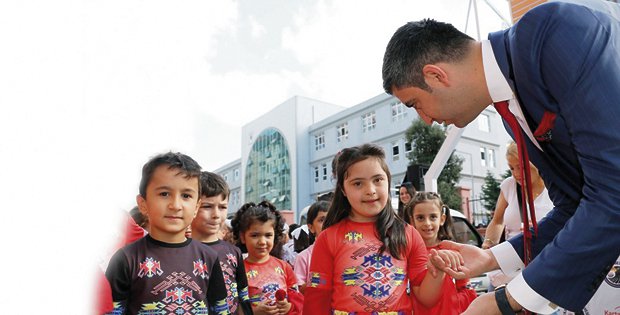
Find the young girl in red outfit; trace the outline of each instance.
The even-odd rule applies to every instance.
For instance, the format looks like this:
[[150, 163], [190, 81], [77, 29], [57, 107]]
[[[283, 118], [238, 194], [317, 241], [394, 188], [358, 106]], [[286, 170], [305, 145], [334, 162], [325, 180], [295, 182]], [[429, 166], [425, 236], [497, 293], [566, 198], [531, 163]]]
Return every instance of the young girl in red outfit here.
[[282, 235], [284, 220], [280, 214], [271, 203], [264, 201], [257, 205], [251, 202], [243, 205], [236, 213], [231, 222], [235, 242], [242, 247], [246, 247], [248, 255], [244, 262], [248, 283], [248, 292], [254, 315], [275, 314], [279, 315], [288, 314], [301, 314], [301, 309], [303, 305], [303, 297], [297, 290], [297, 280], [291, 266], [286, 262], [270, 255], [274, 245], [279, 242]]
[[[438, 249], [439, 243], [443, 240], [454, 240], [452, 231], [453, 227], [449, 208], [443, 204], [439, 195], [433, 192], [419, 192], [405, 208], [406, 217], [419, 233], [424, 241], [428, 252], [432, 249]], [[443, 281], [441, 297], [438, 303], [434, 306], [429, 308], [416, 300], [414, 306], [414, 314], [419, 315], [445, 315], [460, 314], [466, 310], [469, 305], [477, 296], [475, 290], [467, 288], [469, 279], [455, 280], [446, 273], [443, 277]]]
[[359, 315], [382, 314], [412, 314], [412, 299], [406, 294], [407, 282], [411, 283], [412, 293], [423, 303], [431, 307], [439, 299], [443, 273], [439, 272], [437, 278], [426, 272], [427, 255], [423, 240], [418, 233], [395, 214], [390, 202], [390, 173], [385, 160], [385, 154], [381, 148], [371, 143], [360, 146], [344, 149], [339, 156], [337, 164], [337, 182], [332, 203], [328, 211], [323, 230], [315, 242], [310, 269], [310, 279], [305, 291], [304, 314], [354, 314]]

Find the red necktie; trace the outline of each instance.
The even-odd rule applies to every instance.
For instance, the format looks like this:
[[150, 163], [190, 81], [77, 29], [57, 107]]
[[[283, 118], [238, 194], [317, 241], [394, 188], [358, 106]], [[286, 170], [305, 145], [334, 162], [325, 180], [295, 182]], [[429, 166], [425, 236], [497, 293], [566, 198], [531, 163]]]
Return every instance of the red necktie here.
[[[532, 190], [530, 167], [530, 162], [523, 133], [517, 120], [513, 113], [508, 108], [508, 101], [493, 103], [496, 109], [500, 115], [508, 124], [513, 132], [519, 155], [519, 160], [521, 167], [521, 173], [523, 180], [522, 186], [524, 189], [525, 193], [521, 194], [521, 207], [523, 223], [524, 257], [524, 263], [527, 267], [532, 258], [532, 234], [529, 228], [530, 218], [533, 226], [534, 235], [537, 235], [537, 226]], [[529, 209], [529, 217], [528, 214], [528, 207]]]

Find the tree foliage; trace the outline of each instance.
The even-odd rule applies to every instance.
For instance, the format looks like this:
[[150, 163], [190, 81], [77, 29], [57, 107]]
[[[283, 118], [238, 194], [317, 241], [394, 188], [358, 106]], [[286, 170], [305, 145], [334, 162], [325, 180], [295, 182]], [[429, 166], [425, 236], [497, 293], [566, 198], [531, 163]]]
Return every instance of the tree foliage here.
[[485, 177], [484, 183], [482, 187], [482, 192], [480, 196], [482, 200], [483, 205], [486, 209], [490, 211], [494, 211], [500, 192], [500, 184], [498, 181], [490, 171], [487, 171], [487, 175]]
[[[407, 156], [412, 164], [431, 165], [446, 137], [446, 130], [444, 126], [434, 125], [429, 126], [419, 119], [413, 122], [406, 132], [406, 140], [412, 144], [412, 150]], [[459, 182], [462, 169], [462, 159], [452, 153], [438, 179], [438, 191], [446, 205], [453, 209], [462, 209], [462, 199], [456, 188], [457, 183]]]

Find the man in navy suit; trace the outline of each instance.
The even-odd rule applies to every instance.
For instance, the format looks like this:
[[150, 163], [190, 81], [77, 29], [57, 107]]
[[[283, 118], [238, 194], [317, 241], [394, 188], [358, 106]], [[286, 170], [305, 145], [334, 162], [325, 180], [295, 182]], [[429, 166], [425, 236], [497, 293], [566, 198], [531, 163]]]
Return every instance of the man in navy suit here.
[[540, 170], [555, 206], [554, 210], [539, 223], [537, 235], [533, 239], [533, 261], [524, 269], [523, 258], [523, 238], [519, 236], [488, 250], [482, 250], [471, 246], [446, 243], [442, 245], [460, 252], [465, 262], [461, 271], [445, 270], [455, 277], [471, 277], [500, 267], [507, 275], [519, 275], [503, 289], [482, 296], [469, 307], [468, 314], [507, 314], [524, 308], [542, 314], [551, 314], [558, 305], [573, 311], [581, 310], [592, 296], [620, 254], [620, 75], [620, 7], [616, 4], [593, 0], [588, 6], [558, 2], [546, 3], [533, 9], [511, 28], [488, 35], [490, 40], [476, 41], [448, 24], [429, 20], [408, 23], [397, 30], [387, 46], [383, 66], [384, 89], [398, 98], [407, 106], [415, 109], [423, 121], [452, 124], [462, 128], [471, 122], [490, 104], [507, 101], [521, 128], [531, 160]]

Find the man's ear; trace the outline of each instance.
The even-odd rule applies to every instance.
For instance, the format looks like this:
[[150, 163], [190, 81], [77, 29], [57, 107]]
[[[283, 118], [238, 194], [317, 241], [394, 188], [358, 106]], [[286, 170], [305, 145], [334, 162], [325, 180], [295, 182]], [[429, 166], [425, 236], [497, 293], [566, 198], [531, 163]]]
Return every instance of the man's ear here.
[[446, 71], [441, 67], [437, 65], [431, 64], [427, 64], [422, 68], [423, 75], [425, 79], [426, 84], [430, 86], [431, 88], [440, 86], [449, 87], [450, 83], [448, 75]]
[[140, 211], [144, 216], [148, 216], [148, 209], [147, 207], [145, 198], [140, 194], [139, 193], [136, 197], [136, 201], [138, 205], [138, 207]]

